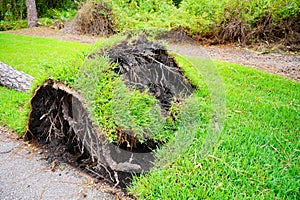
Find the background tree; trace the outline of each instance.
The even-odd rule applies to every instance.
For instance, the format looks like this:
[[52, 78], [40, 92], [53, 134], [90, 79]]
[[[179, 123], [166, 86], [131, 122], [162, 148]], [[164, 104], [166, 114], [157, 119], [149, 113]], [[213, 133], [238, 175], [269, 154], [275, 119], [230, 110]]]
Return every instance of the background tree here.
[[[17, 20], [26, 19], [27, 8], [26, 7], [27, 0], [0, 0], [0, 22], [1, 20], [8, 21], [13, 21]], [[66, 10], [70, 9], [77, 10], [77, 5], [86, 0], [39, 0], [37, 1], [35, 0], [36, 8], [38, 15], [38, 17], [48, 17], [52, 14], [51, 10], [55, 9], [60, 10]]]
[[36, 5], [35, 0], [26, 0], [27, 13], [28, 27], [30, 28], [37, 27], [38, 23], [37, 25], [38, 19]]

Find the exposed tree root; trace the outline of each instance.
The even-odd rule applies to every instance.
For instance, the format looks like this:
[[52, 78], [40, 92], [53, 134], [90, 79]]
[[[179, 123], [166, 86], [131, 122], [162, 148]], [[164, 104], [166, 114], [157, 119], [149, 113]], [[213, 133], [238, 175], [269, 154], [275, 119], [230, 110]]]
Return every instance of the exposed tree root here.
[[65, 85], [59, 82], [48, 80], [36, 90], [31, 101], [31, 109], [28, 124], [28, 130], [25, 135], [25, 139], [39, 144], [45, 149], [48, 159], [51, 161], [58, 159], [74, 165], [78, 167], [83, 167], [93, 174], [100, 174], [102, 178], [114, 184], [119, 184], [122, 186], [131, 179], [131, 173], [140, 173], [150, 169], [153, 156], [151, 153], [145, 154], [135, 154], [121, 149], [117, 146], [106, 142], [105, 137], [91, 121], [88, 113], [84, 105], [84, 101], [77, 92], [69, 88]]
[[246, 23], [241, 20], [233, 18], [228, 20], [225, 20], [220, 24], [219, 31], [215, 32], [217, 41], [219, 43], [237, 42], [243, 45], [247, 45], [255, 43], [279, 43], [285, 46], [289, 47], [289, 50], [300, 51], [300, 13], [298, 16], [284, 20], [280, 22], [275, 22], [271, 14], [270, 14], [265, 17], [257, 21], [256, 24], [252, 25]]
[[287, 50], [296, 51], [300, 51], [300, 13], [296, 17], [292, 17], [279, 22], [275, 22], [271, 14], [270, 14], [265, 17], [257, 21], [256, 24], [251, 24], [247, 23], [240, 19], [235, 18], [230, 16], [222, 21], [215, 29], [208, 33], [199, 35], [195, 34], [193, 35], [189, 34], [189, 30], [185, 28], [179, 29], [173, 29], [169, 31], [164, 32], [158, 35], [157, 39], [161, 39], [166, 40], [171, 43], [180, 43], [197, 44], [197, 43], [214, 45], [216, 44], [237, 43], [243, 45], [266, 44], [272, 46], [272, 44], [278, 46], [279, 43], [282, 46]]

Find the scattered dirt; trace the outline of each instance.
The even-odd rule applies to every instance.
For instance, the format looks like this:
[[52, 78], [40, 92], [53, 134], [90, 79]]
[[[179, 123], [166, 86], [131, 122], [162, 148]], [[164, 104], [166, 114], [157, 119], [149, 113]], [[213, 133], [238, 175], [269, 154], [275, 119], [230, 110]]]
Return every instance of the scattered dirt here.
[[237, 47], [227, 45], [225, 46], [220, 46], [215, 48], [211, 47], [205, 47], [205, 49], [213, 59], [224, 60], [229, 62], [241, 64], [246, 66], [250, 66], [263, 71], [276, 74], [282, 75], [295, 80], [300, 81], [300, 55], [296, 55], [284, 53], [276, 52], [265, 54], [256, 52], [250, 49]]
[[[239, 64], [248, 66], [270, 73], [278, 74], [295, 80], [300, 81], [300, 54], [287, 53], [279, 50], [270, 51], [263, 46], [263, 47], [258, 46], [250, 48], [231, 45], [219, 45], [207, 46], [199, 45], [196, 43], [188, 36], [182, 32], [178, 31], [173, 31], [165, 35], [161, 35], [159, 39], [169, 40], [170, 42], [169, 48], [184, 55], [193, 56], [197, 56], [197, 55], [209, 57], [213, 59], [217, 59]], [[2, 32], [5, 33], [10, 33], [33, 36], [54, 38], [62, 40], [75, 41], [85, 43], [94, 43], [101, 38], [99, 37], [84, 35], [77, 35], [65, 33], [61, 30], [55, 30], [48, 27], [39, 27], [31, 29], [25, 29]], [[257, 52], [253, 49], [259, 50]]]
[[241, 46], [234, 43], [231, 46], [230, 44], [224, 45], [200, 45], [197, 41], [193, 40], [191, 36], [187, 35], [183, 30], [172, 30], [158, 36], [157, 39], [162, 39], [168, 41], [169, 45], [168, 46], [170, 50], [185, 56], [192, 56], [209, 58], [213, 59], [226, 61], [252, 67], [266, 72], [274, 74], [278, 74], [295, 80], [300, 81], [300, 57], [299, 53], [284, 51], [281, 49], [294, 49], [290, 46], [283, 47], [282, 44], [271, 44], [267, 43], [263, 44], [253, 44], [250, 46]]

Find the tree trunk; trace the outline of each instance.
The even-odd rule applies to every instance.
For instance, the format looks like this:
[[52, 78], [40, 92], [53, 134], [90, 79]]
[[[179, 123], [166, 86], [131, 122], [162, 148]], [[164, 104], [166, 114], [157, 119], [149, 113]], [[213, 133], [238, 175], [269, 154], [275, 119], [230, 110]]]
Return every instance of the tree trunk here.
[[18, 91], [25, 91], [29, 89], [34, 78], [9, 66], [4, 63], [0, 62], [0, 85], [6, 86], [6, 87], [17, 90]]
[[28, 25], [29, 28], [37, 27], [38, 24], [37, 23], [38, 21], [37, 12], [35, 0], [26, 0], [27, 13]]

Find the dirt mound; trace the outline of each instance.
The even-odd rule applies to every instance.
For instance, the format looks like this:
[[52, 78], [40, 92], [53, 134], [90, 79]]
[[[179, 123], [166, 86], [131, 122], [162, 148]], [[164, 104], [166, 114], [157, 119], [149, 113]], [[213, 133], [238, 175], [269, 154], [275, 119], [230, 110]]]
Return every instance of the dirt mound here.
[[114, 27], [113, 16], [110, 7], [105, 3], [96, 3], [92, 1], [87, 1], [78, 11], [74, 19], [71, 23], [67, 24], [65, 30], [68, 33], [82, 34], [86, 34], [102, 36], [109, 36], [114, 34]]

